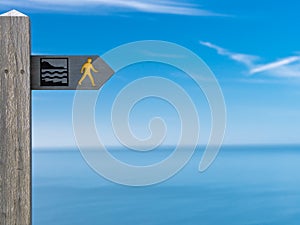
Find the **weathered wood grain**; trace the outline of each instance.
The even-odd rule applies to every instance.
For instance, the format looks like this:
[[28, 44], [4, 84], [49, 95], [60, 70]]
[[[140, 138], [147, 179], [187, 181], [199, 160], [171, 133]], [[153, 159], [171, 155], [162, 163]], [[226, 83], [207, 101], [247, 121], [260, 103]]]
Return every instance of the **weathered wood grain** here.
[[31, 102], [30, 79], [30, 22], [28, 17], [16, 11], [12, 11], [0, 16], [0, 225], [31, 225]]

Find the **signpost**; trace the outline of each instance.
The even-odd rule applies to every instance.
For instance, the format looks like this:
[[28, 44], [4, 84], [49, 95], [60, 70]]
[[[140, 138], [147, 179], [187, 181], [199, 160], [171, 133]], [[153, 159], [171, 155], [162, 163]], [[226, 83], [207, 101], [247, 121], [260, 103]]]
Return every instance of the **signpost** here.
[[12, 11], [0, 16], [0, 76], [0, 99], [1, 103], [0, 112], [0, 225], [31, 225], [31, 102], [30, 79], [30, 23], [28, 17], [16, 11]]
[[98, 56], [31, 56], [30, 44], [30, 24], [29, 17], [17, 11], [13, 10], [0, 16], [0, 99], [1, 103], [0, 112], [0, 225], [31, 225], [31, 90], [98, 90], [115, 72]]

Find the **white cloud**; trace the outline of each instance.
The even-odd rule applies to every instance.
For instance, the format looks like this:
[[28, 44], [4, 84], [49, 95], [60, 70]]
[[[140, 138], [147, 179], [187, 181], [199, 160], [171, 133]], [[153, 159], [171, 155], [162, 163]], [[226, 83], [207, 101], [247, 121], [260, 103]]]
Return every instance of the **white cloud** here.
[[268, 73], [272, 73], [273, 76], [291, 78], [300, 78], [300, 61], [296, 61], [298, 62], [288, 65], [279, 67], [275, 69], [270, 70]]
[[293, 56], [279, 60], [275, 62], [270, 63], [263, 65], [258, 66], [250, 70], [250, 74], [253, 74], [262, 72], [266, 71], [273, 70], [280, 68], [282, 69], [285, 66], [300, 60], [300, 57], [296, 56]]
[[259, 59], [259, 57], [251, 55], [238, 53], [231, 52], [226, 49], [223, 48], [213, 44], [209, 42], [206, 42], [200, 41], [200, 45], [201, 44], [205, 46], [216, 50], [219, 55], [227, 56], [228, 57], [233, 60], [241, 63], [244, 64], [249, 67], [252, 67], [254, 62], [255, 61]]
[[148, 0], [85, 0], [87, 1], [79, 0], [68, 0], [64, 1], [58, 0], [12, 0], [0, 2], [0, 6], [8, 6], [25, 8], [34, 9], [46, 10], [65, 11], [81, 11], [88, 7], [91, 11], [95, 7], [101, 11], [101, 6], [103, 10], [117, 10], [145, 12], [151, 13], [168, 14], [182, 15], [195, 16], [226, 16], [202, 8], [196, 4], [187, 3], [183, 1], [179, 0], [168, 1]]
[[300, 77], [300, 56], [290, 56], [270, 63], [264, 64], [260, 64], [256, 62], [261, 58], [253, 55], [244, 54], [240, 53], [235, 53], [223, 48], [208, 42], [199, 41], [202, 45], [216, 50], [219, 55], [227, 56], [231, 59], [244, 65], [248, 68], [248, 73], [251, 75], [262, 73], [266, 74], [270, 76], [283, 77]]

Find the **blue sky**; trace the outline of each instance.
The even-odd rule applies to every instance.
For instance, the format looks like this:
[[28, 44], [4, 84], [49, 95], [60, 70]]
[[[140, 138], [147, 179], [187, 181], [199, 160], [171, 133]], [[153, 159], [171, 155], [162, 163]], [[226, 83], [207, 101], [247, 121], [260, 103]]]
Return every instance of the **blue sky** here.
[[[212, 70], [219, 82], [223, 92], [227, 109], [227, 126], [224, 144], [299, 144], [300, 124], [300, 29], [299, 2], [292, 0], [280, 1], [260, 0], [242, 1], [238, 0], [182, 1], [176, 0], [164, 1], [142, 0], [138, 1], [112, 0], [92, 0], [88, 1], [70, 0], [64, 2], [57, 0], [11, 0], [0, 3], [1, 12], [16, 9], [30, 16], [32, 28], [32, 54], [59, 55], [102, 55], [109, 50], [129, 42], [144, 40], [162, 40], [176, 43], [190, 49], [201, 57]], [[199, 144], [206, 144], [210, 129], [210, 115], [208, 105], [201, 91], [180, 71], [165, 65], [147, 63], [140, 65], [134, 65], [119, 72], [103, 87], [97, 107], [97, 119], [98, 129], [106, 131], [103, 138], [107, 145], [117, 144], [109, 127], [109, 109], [118, 90], [135, 79], [147, 76], [164, 76], [182, 85], [190, 95], [199, 111], [201, 130]], [[73, 91], [33, 91], [33, 144], [34, 148], [49, 147], [67, 147], [75, 145], [72, 127], [72, 115]], [[180, 124], [176, 119], [176, 112], [168, 105], [157, 99], [141, 102], [131, 113], [132, 130], [142, 137], [147, 137], [147, 125], [150, 118], [159, 114], [168, 125], [169, 132], [165, 144], [174, 144], [179, 135], [177, 131]]]

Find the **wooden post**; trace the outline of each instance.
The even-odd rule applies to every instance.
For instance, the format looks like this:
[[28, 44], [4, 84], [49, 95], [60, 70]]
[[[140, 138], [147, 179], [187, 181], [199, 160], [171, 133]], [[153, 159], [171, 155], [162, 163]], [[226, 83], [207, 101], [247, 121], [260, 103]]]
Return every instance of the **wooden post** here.
[[29, 17], [14, 10], [7, 13], [0, 15], [0, 225], [31, 225], [31, 101], [30, 78], [30, 24]]

